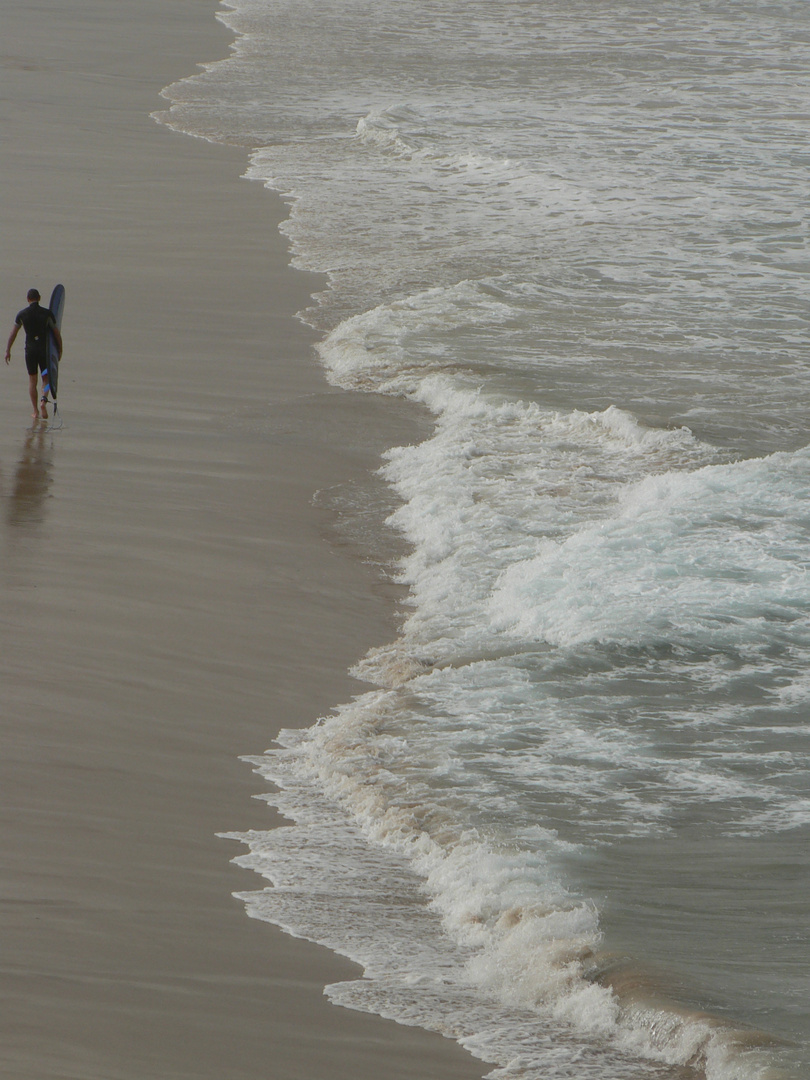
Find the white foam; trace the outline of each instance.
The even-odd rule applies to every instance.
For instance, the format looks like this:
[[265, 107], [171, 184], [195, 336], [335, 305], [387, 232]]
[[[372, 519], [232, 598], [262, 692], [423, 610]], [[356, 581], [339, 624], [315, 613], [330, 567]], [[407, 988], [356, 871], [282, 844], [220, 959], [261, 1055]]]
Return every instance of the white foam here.
[[317, 345], [317, 350], [332, 381], [346, 388], [420, 397], [420, 382], [432, 372], [445, 370], [448, 355], [437, 339], [463, 327], [480, 326], [484, 321], [497, 327], [513, 314], [509, 306], [491, 298], [479, 283], [463, 281], [450, 288], [436, 288], [366, 311], [343, 322]]
[[504, 573], [492, 595], [491, 612], [495, 625], [520, 637], [560, 644], [603, 641], [640, 644], [658, 640], [713, 648], [769, 646], [787, 638], [806, 649], [810, 644], [810, 579], [806, 549], [806, 524], [799, 510], [810, 493], [810, 459], [806, 453], [645, 478], [623, 491], [614, 516], [583, 528], [561, 542], [543, 541], [533, 559], [513, 563]]
[[[281, 787], [278, 796], [267, 796], [286, 815], [302, 822], [295, 828], [233, 836], [248, 844], [252, 853], [236, 861], [268, 877], [274, 888], [243, 896], [251, 914], [278, 923], [292, 933], [318, 940], [364, 964], [364, 981], [329, 988], [334, 1001], [448, 1033], [498, 1067], [492, 1076], [539, 1075], [556, 1078], [644, 1077], [639, 1059], [700, 1067], [711, 1080], [747, 1080], [768, 1075], [770, 1054], [748, 1035], [717, 1019], [617, 990], [599, 976], [611, 963], [600, 954], [601, 936], [595, 906], [568, 893], [543, 855], [505, 848], [461, 824], [448, 806], [419, 802], [419, 786], [409, 784], [394, 760], [404, 752], [390, 728], [396, 704], [390, 694], [370, 694], [307, 733], [285, 733], [288, 749], [253, 760], [261, 772]], [[545, 834], [550, 851], [557, 840]], [[313, 779], [326, 798], [311, 789]]]
[[[609, 516], [629, 476], [699, 460], [705, 453], [685, 431], [645, 431], [628, 416], [612, 408], [603, 413], [559, 415], [530, 403], [494, 401], [443, 376], [423, 377], [411, 395], [426, 404], [438, 417], [435, 436], [424, 444], [390, 451], [383, 472], [405, 503], [390, 519], [412, 544], [415, 552], [404, 561], [400, 579], [411, 586], [415, 611], [406, 622], [406, 635], [419, 644], [429, 641], [436, 657], [453, 647], [470, 647], [504, 628], [503, 608], [515, 598], [515, 591], [505, 598], [511, 576], [493, 594], [499, 574], [517, 574], [543, 552], [557, 550], [550, 537], [587, 535], [589, 524]], [[527, 618], [534, 614], [533, 594], [527, 593]]]

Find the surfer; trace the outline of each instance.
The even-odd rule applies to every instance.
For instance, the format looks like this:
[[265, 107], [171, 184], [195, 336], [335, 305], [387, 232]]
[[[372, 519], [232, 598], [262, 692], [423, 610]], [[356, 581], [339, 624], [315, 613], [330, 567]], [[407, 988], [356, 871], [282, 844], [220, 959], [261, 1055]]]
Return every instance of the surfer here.
[[[25, 329], [25, 360], [29, 378], [29, 393], [34, 411], [33, 417], [48, 419], [47, 405], [49, 385], [47, 378], [47, 359], [48, 331], [52, 332], [55, 339], [60, 359], [62, 352], [62, 340], [60, 331], [50, 310], [39, 305], [41, 297], [39, 291], [33, 288], [26, 293], [30, 305], [17, 314], [14, 327], [9, 337], [5, 355], [6, 365], [10, 363], [11, 349], [21, 327]], [[38, 398], [38, 377], [40, 370], [43, 374], [42, 398]]]

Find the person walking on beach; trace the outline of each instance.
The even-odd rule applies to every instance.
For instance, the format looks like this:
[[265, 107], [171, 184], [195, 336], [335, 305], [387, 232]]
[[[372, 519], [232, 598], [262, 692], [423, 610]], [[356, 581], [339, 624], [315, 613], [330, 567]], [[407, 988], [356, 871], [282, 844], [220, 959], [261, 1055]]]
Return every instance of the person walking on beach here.
[[[49, 329], [53, 334], [57, 345], [60, 358], [62, 353], [62, 338], [51, 311], [40, 306], [39, 302], [41, 298], [39, 291], [33, 288], [26, 293], [30, 305], [17, 314], [14, 327], [9, 337], [5, 355], [6, 364], [10, 364], [11, 350], [20, 328], [24, 328], [26, 337], [25, 346], [25, 360], [29, 378], [29, 393], [35, 418], [48, 419], [47, 404], [48, 384], [46, 375], [47, 371], [47, 337]], [[43, 372], [43, 393], [40, 401], [38, 393], [38, 375]]]

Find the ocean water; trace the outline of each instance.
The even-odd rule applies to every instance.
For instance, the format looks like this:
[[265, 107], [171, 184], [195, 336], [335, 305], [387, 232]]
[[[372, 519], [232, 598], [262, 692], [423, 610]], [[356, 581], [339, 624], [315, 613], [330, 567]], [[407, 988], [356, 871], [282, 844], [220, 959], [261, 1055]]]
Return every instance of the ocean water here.
[[288, 233], [297, 266], [328, 273], [328, 285], [302, 317], [321, 331], [320, 356], [328, 379], [352, 391], [399, 395], [430, 411], [433, 435], [420, 445], [392, 447], [379, 465], [396, 509], [377, 531], [373, 487], [346, 497], [343, 516], [372, 556], [395, 529], [409, 553], [389, 571], [409, 588], [399, 637], [356, 661], [369, 690], [252, 760], [291, 827], [234, 836], [267, 885], [243, 896], [248, 912], [360, 961], [364, 978], [327, 988], [334, 1002], [441, 1031], [470, 1048], [500, 1080], [806, 1080], [810, 1073], [810, 260], [808, 245], [810, 6], [805, 0], [679, 0], [230, 0], [218, 15], [234, 33], [233, 55], [164, 90], [169, 107], [156, 118], [192, 135], [245, 146], [250, 175], [289, 201]]

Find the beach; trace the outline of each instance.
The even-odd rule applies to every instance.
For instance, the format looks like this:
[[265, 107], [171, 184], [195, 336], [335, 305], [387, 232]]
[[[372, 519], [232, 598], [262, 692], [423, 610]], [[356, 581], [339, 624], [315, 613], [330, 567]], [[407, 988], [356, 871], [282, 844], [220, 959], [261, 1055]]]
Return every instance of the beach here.
[[810, 1070], [807, 891], [810, 826], [810, 463], [807, 362], [810, 232], [803, 147], [810, 40], [807, 4], [714, 3], [548, 2], [289, 0], [46, 0], [22, 9], [1, 0], [2, 304], [8, 333], [30, 287], [66, 286], [58, 413], [32, 420], [20, 339], [0, 393], [0, 824], [3, 933], [0, 1074], [11, 1079], [474, 1080], [805, 1080]]
[[9, 1080], [239, 1078], [474, 1078], [484, 1067], [446, 1038], [327, 1003], [323, 985], [359, 975], [357, 966], [247, 916], [232, 892], [258, 887], [256, 877], [228, 862], [240, 849], [216, 833], [270, 826], [271, 810], [253, 797], [268, 787], [239, 756], [263, 753], [280, 727], [303, 727], [364, 688], [346, 673], [351, 663], [395, 633], [396, 590], [335, 529], [327, 495], [366, 481], [387, 446], [420, 438], [418, 413], [393, 400], [328, 387], [313, 355], [314, 334], [293, 318], [322, 279], [291, 270], [278, 226], [286, 211], [280, 199], [243, 178], [246, 152], [182, 136], [154, 123], [161, 87], [193, 73], [197, 63], [226, 56], [232, 35], [214, 20], [214, 5], [186, 0], [48, 0], [31, 10], [3, 1], [2, 308], [9, 331], [31, 285], [47, 297], [57, 280], [66, 286], [58, 419], [50, 425], [30, 421], [21, 340], [17, 340], [0, 398], [0, 480], [2, 556], [2, 913], [0, 1072]]

